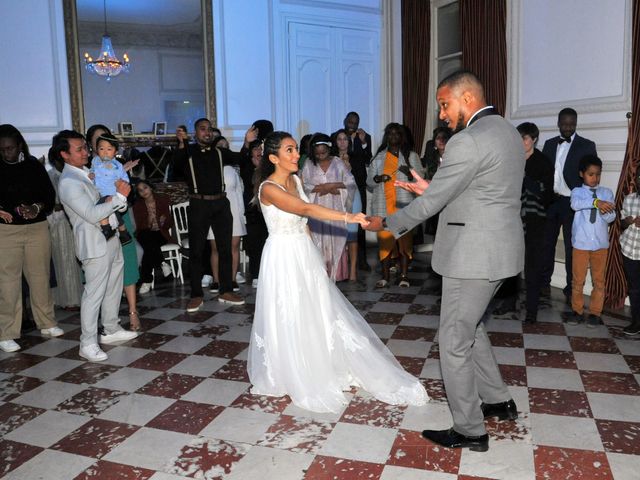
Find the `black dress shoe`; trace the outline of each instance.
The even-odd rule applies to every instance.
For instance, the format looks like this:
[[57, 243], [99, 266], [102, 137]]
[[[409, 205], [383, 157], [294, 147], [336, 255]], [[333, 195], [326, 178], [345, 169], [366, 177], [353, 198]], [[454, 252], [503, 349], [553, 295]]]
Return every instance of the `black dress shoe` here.
[[473, 451], [485, 452], [489, 449], [488, 440], [488, 435], [486, 434], [479, 436], [466, 436], [456, 432], [453, 428], [445, 430], [425, 430], [421, 433], [424, 438], [442, 446], [449, 448], [468, 448]]
[[526, 324], [533, 324], [537, 323], [537, 313], [529, 312], [527, 312], [526, 315], [524, 322]]
[[482, 403], [481, 407], [484, 417], [485, 418], [496, 417], [500, 420], [516, 420], [518, 417], [517, 408], [515, 403], [513, 400], [509, 400], [509, 401], [491, 404]]

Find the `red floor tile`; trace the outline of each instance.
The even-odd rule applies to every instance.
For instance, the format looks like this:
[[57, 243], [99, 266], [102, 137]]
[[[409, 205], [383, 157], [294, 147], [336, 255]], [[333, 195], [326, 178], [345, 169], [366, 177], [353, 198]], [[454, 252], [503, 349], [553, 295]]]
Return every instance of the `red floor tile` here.
[[225, 407], [178, 400], [145, 425], [148, 427], [196, 435], [202, 430], [216, 417], [223, 411]]
[[0, 401], [3, 401], [7, 402], [14, 399], [22, 394], [35, 388], [45, 383], [38, 378], [15, 375], [4, 380], [0, 381]]
[[184, 336], [195, 337], [209, 337], [214, 339], [223, 334], [229, 331], [229, 327], [225, 325], [220, 325], [200, 324], [184, 333]]
[[43, 449], [43, 448], [12, 441], [0, 439], [0, 477], [2, 477], [11, 471], [15, 469], [40, 453]]
[[440, 316], [440, 305], [436, 304], [432, 305], [412, 304], [409, 308], [408, 313], [411, 314], [423, 315], [434, 316]]
[[577, 369], [577, 368], [574, 356], [572, 352], [564, 351], [543, 350], [531, 349], [525, 349], [525, 360], [527, 366], [556, 368]]
[[526, 367], [517, 365], [499, 364], [498, 366], [502, 375], [504, 381], [507, 385], [512, 386], [527, 386], [527, 378]]
[[630, 368], [631, 372], [635, 374], [640, 374], [640, 356], [627, 355], [623, 355], [624, 358]]
[[212, 378], [222, 379], [249, 383], [249, 379], [247, 369], [247, 362], [243, 360], [233, 359], [211, 375]]
[[435, 401], [446, 402], [447, 398], [444, 386], [443, 380], [439, 379], [422, 379], [421, 377], [420, 381], [425, 387], [429, 396], [431, 401]]
[[555, 335], [567, 335], [563, 324], [559, 323], [541, 322], [534, 323], [536, 324], [523, 323], [522, 330], [523, 328], [523, 333], [530, 334]]
[[39, 408], [11, 403], [0, 404], [0, 437], [1, 437], [31, 420], [37, 417], [46, 411], [46, 410]]
[[255, 395], [248, 393], [244, 393], [237, 398], [232, 404], [232, 407], [248, 409], [258, 411], [262, 411], [266, 413], [282, 413], [291, 402], [290, 398], [288, 396], [278, 397]]
[[125, 344], [127, 346], [138, 348], [154, 350], [177, 337], [174, 335], [157, 334], [155, 333], [145, 332], [134, 339], [130, 341]]
[[257, 442], [257, 445], [280, 449], [284, 449], [299, 453], [318, 453], [329, 436], [334, 426], [332, 423], [317, 421], [307, 418], [281, 415], [277, 422], [270, 426], [263, 436], [263, 438]]
[[[63, 382], [78, 384], [86, 383], [87, 384], [94, 384], [120, 369], [120, 367], [98, 363], [87, 362], [65, 373], [56, 378], [55, 380]], [[77, 356], [77, 348], [75, 350]]]
[[391, 337], [392, 339], [413, 340], [420, 340], [430, 342], [434, 339], [437, 330], [422, 327], [418, 327], [406, 326], [399, 325], [394, 331]]
[[127, 395], [126, 392], [117, 391], [92, 387], [80, 392], [69, 399], [59, 404], [56, 408], [56, 410], [80, 415], [97, 416], [118, 402], [121, 396]]
[[379, 479], [384, 468], [384, 465], [359, 461], [341, 459], [317, 455], [308, 469], [304, 478], [308, 480], [358, 480], [362, 479], [373, 480]]
[[640, 455], [640, 423], [618, 421], [606, 420], [596, 420], [596, 424], [602, 440], [605, 451], [633, 455]]
[[569, 337], [569, 341], [574, 352], [588, 352], [599, 353], [620, 354], [620, 352], [615, 341], [609, 338], [596, 338], [574, 337]]
[[610, 470], [606, 454], [602, 452], [543, 446], [538, 446], [534, 451], [534, 459], [536, 478], [555, 480], [580, 479], [597, 480], [605, 480], [614, 479]]
[[585, 391], [590, 392], [633, 395], [640, 395], [640, 386], [633, 374], [628, 374], [611, 372], [591, 371], [580, 371], [581, 376]]
[[459, 449], [442, 448], [423, 438], [419, 432], [400, 429], [391, 450], [387, 464], [391, 465], [430, 471], [457, 474], [458, 472], [462, 451]]
[[423, 367], [425, 363], [425, 358], [406, 357], [402, 357], [398, 356], [396, 358], [405, 370], [412, 375], [416, 377], [419, 377], [422, 371]]
[[172, 460], [173, 464], [166, 469], [169, 474], [200, 479], [215, 480], [221, 479], [227, 474], [231, 473], [236, 464], [245, 456], [251, 446], [246, 444], [221, 440], [197, 437], [182, 449], [177, 458]]
[[34, 355], [23, 353], [15, 353], [10, 356], [0, 361], [0, 372], [9, 373], [17, 373], [50, 358], [45, 356]]
[[138, 389], [137, 393], [161, 397], [178, 399], [185, 394], [194, 388], [203, 381], [204, 378], [187, 375], [172, 373], [165, 373]]
[[378, 324], [397, 325], [399, 324], [404, 316], [403, 314], [380, 312], [369, 312], [364, 316], [368, 323]]
[[74, 480], [147, 480], [155, 474], [155, 471], [139, 467], [135, 467], [101, 460], [74, 478]]
[[180, 353], [161, 351], [154, 351], [156, 352], [149, 353], [129, 365], [129, 367], [151, 370], [166, 371], [182, 361], [190, 355]]
[[100, 458], [107, 454], [139, 429], [140, 427], [112, 421], [97, 419], [93, 419], [82, 426], [53, 445], [51, 449], [63, 451], [74, 454], [95, 458]]
[[246, 349], [249, 345], [249, 343], [231, 341], [215, 340], [196, 352], [196, 355], [203, 355], [230, 359], [233, 358]]
[[379, 300], [379, 302], [407, 303], [411, 303], [415, 300], [416, 294], [407, 294], [389, 293], [385, 293]]
[[592, 418], [592, 414], [586, 393], [574, 391], [534, 388], [528, 387], [530, 408], [531, 413], [535, 413]]
[[524, 348], [523, 335], [518, 333], [500, 332], [487, 332], [492, 346], [503, 347], [520, 348]]
[[379, 427], [392, 428], [398, 428], [402, 421], [406, 407], [397, 405], [390, 405], [373, 398], [366, 398], [359, 396], [355, 396], [345, 410], [340, 420], [342, 422]]

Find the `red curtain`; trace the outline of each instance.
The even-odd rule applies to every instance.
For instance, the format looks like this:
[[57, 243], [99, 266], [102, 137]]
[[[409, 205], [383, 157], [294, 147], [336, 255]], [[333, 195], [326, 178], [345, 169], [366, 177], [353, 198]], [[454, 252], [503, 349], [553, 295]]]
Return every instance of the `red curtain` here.
[[[627, 145], [622, 169], [616, 193], [616, 210], [620, 211], [624, 197], [630, 192], [636, 170], [640, 162], [640, 0], [633, 1], [632, 26], [632, 116], [629, 126]], [[610, 230], [609, 237], [610, 243], [605, 284], [605, 304], [612, 308], [621, 308], [627, 295], [627, 286], [623, 270], [619, 238], [621, 231], [620, 219], [618, 217]]]
[[477, 75], [484, 86], [487, 103], [494, 106], [499, 113], [505, 115], [507, 73], [506, 66], [507, 59], [506, 50], [506, 0], [459, 0], [460, 25], [462, 49], [462, 62], [463, 68], [472, 71]]
[[402, 32], [402, 74], [403, 108], [403, 123], [412, 130], [414, 142], [414, 150], [420, 152], [425, 132], [428, 99], [430, 48], [430, 2], [423, 0], [402, 0], [401, 12]]

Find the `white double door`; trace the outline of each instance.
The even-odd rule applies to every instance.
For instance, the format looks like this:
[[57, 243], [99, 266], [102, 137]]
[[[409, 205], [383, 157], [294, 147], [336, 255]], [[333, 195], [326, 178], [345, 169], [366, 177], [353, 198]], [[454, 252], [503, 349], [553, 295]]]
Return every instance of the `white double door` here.
[[353, 110], [360, 114], [360, 126], [376, 137], [379, 131], [380, 75], [379, 30], [339, 27], [292, 22], [288, 26], [288, 49], [289, 59], [287, 72], [289, 92], [287, 119], [290, 123], [289, 128], [298, 139], [308, 133], [322, 132], [329, 134], [341, 127], [346, 113]]

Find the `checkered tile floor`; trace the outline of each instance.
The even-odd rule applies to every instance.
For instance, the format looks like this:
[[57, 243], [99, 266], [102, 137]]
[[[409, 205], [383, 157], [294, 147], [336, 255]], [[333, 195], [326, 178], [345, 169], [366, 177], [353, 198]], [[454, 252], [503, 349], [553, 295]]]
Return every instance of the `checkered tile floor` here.
[[605, 325], [595, 329], [561, 323], [565, 309], [558, 291], [540, 312], [538, 325], [523, 325], [516, 316], [488, 318], [487, 325], [497, 358], [521, 414], [517, 422], [487, 422], [491, 449], [484, 453], [439, 448], [420, 438], [422, 428], [447, 428], [451, 421], [440, 373], [438, 347], [434, 340], [439, 316], [438, 290], [423, 258], [418, 258], [411, 273], [412, 288], [374, 290], [375, 273], [361, 285], [341, 284], [343, 290], [408, 371], [421, 378], [433, 400], [423, 408], [388, 406], [355, 389], [350, 403], [340, 414], [315, 414], [292, 406], [288, 398], [251, 396], [246, 371], [246, 358], [253, 311], [254, 292], [247, 286], [242, 287], [249, 303], [240, 307], [227, 307], [208, 296], [202, 310], [192, 315], [184, 314], [188, 290], [165, 283], [139, 301], [145, 334], [125, 344], [106, 348], [109, 360], [94, 365], [78, 358], [79, 315], [59, 311], [59, 323], [66, 333], [62, 338], [43, 339], [36, 333], [21, 338], [22, 352], [0, 356], [0, 477], [8, 479], [242, 479], [408, 479], [631, 479], [640, 477], [640, 340], [625, 339], [622, 330], [629, 320], [622, 313], [604, 316]]

